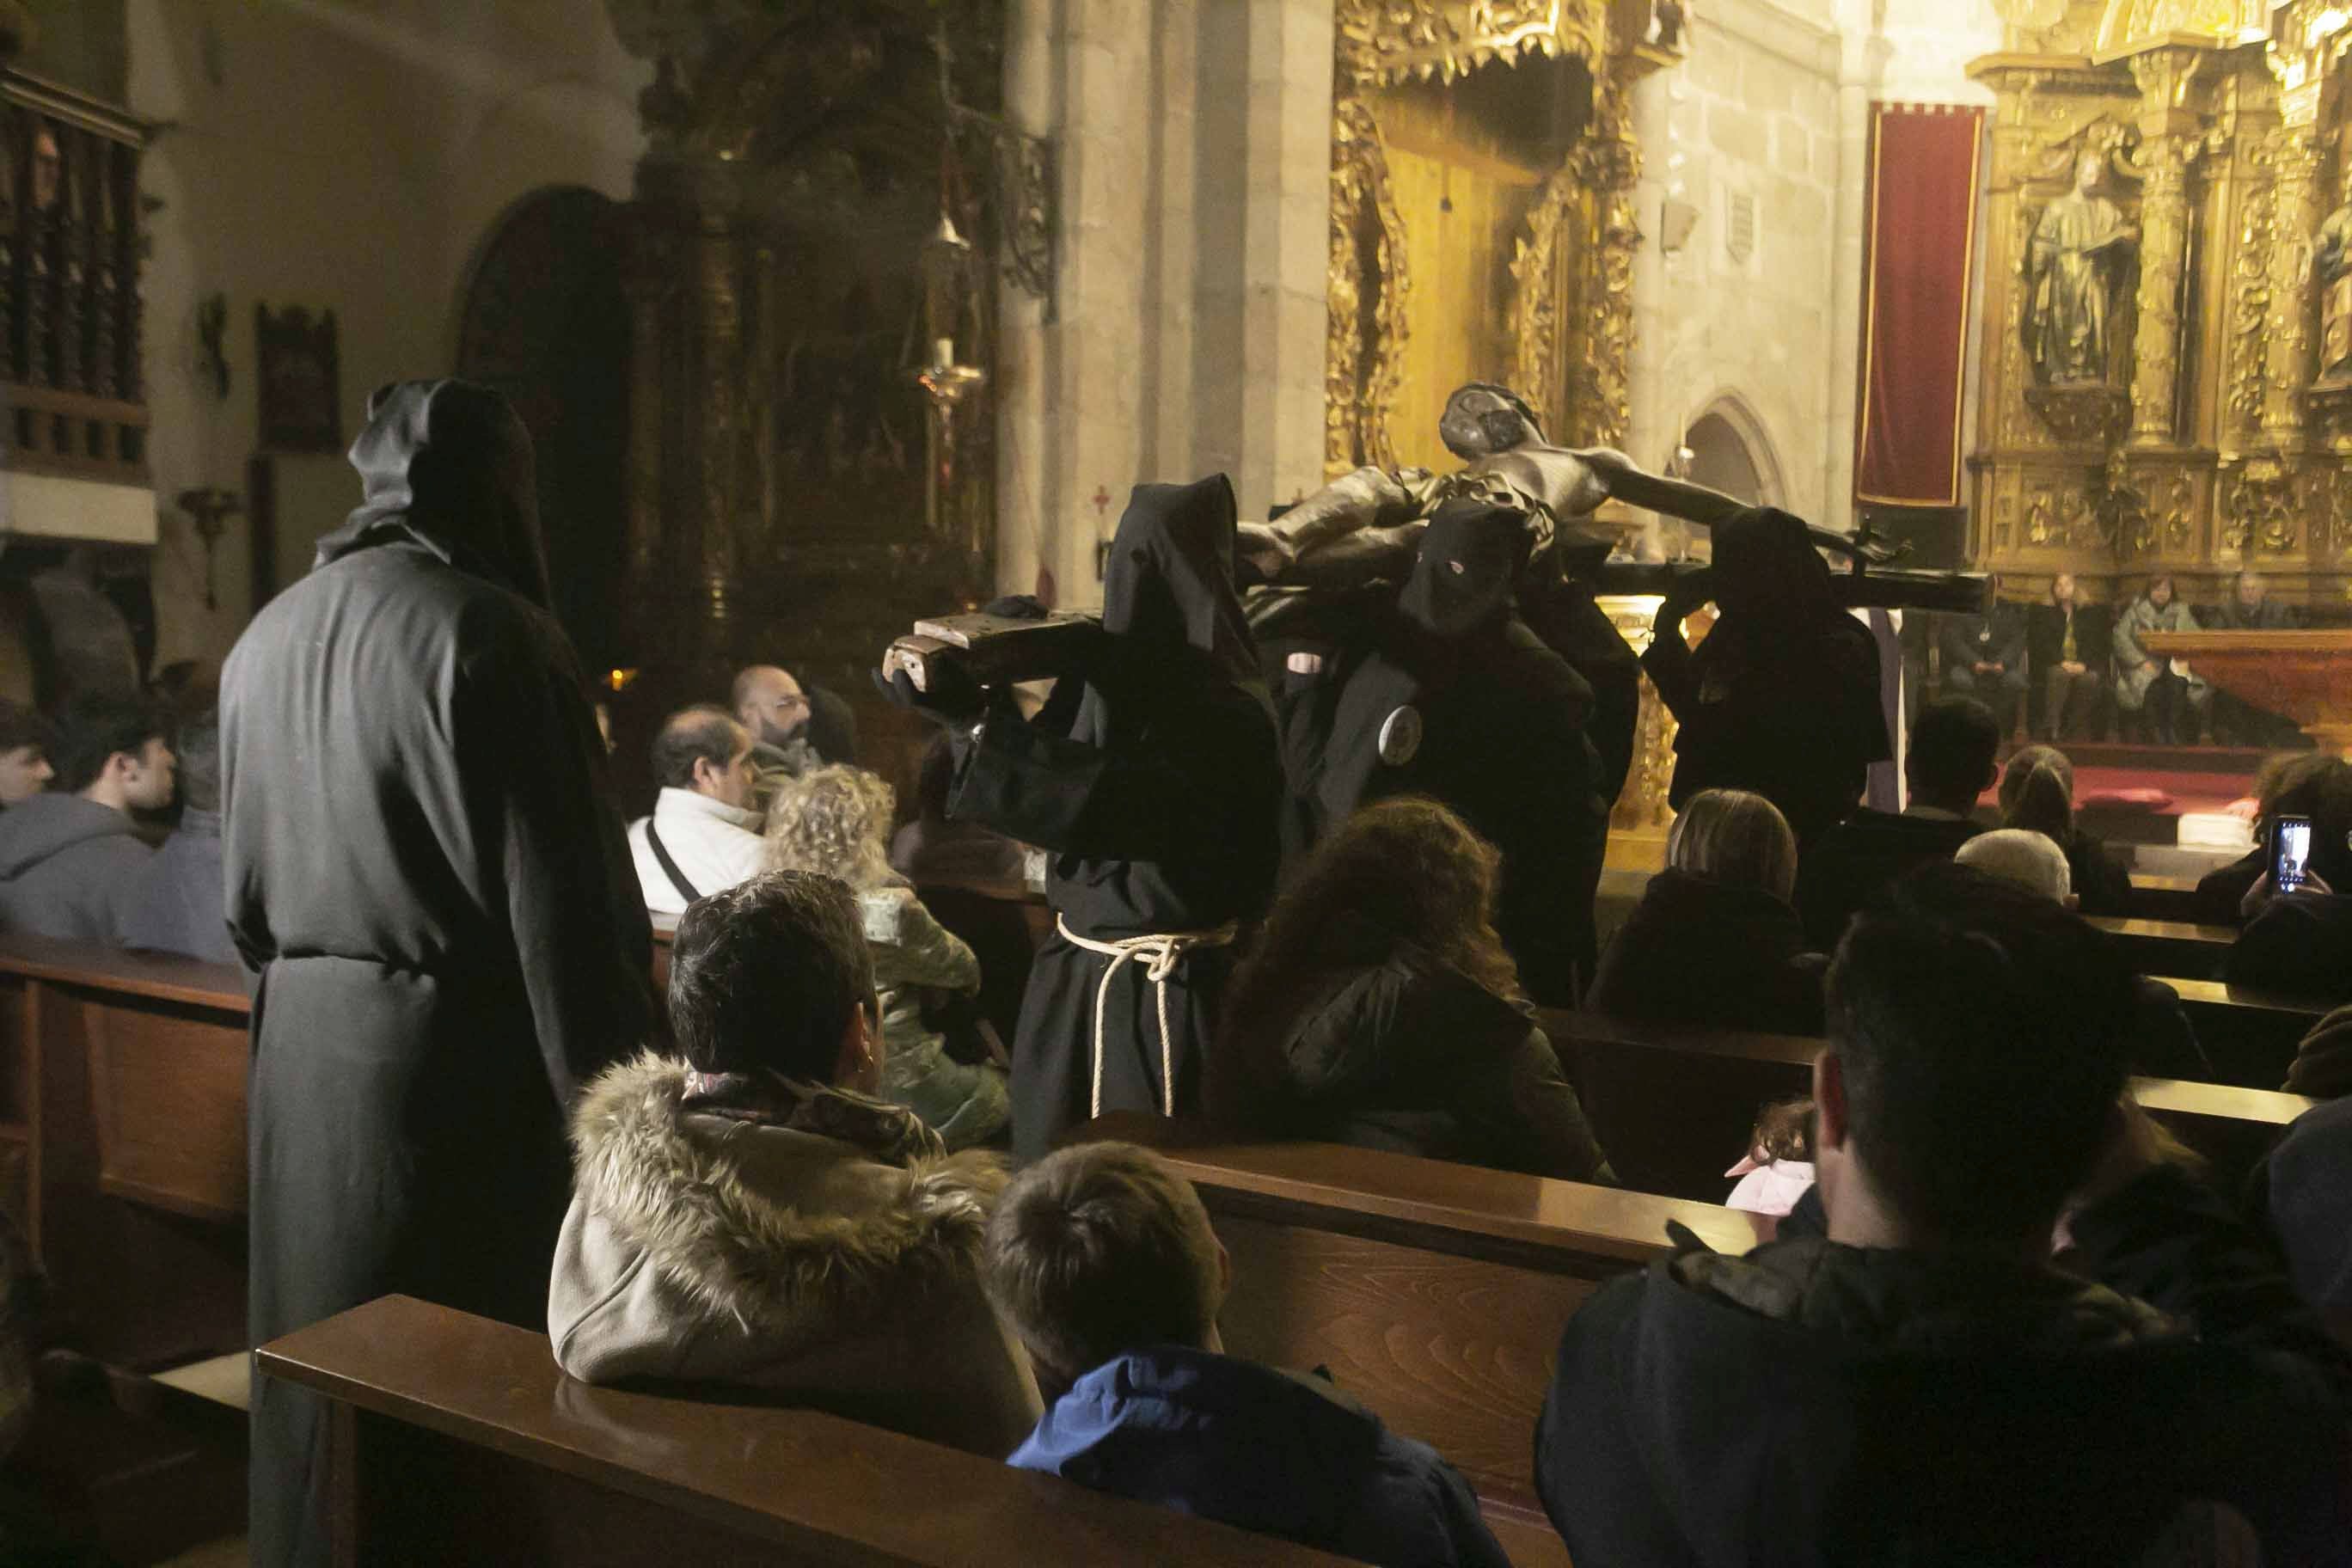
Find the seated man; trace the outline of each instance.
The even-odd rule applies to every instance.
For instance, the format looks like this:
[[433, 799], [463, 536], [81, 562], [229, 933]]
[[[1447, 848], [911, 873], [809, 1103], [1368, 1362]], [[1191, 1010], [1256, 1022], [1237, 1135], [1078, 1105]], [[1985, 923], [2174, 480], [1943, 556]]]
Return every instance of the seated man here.
[[129, 947], [185, 955], [225, 964], [238, 963], [224, 910], [224, 870], [220, 808], [220, 752], [217, 716], [207, 712], [180, 727], [177, 776], [183, 808], [178, 827], [144, 866], [125, 907], [121, 940]]
[[737, 885], [762, 868], [762, 816], [754, 804], [759, 779], [751, 761], [753, 742], [746, 729], [716, 706], [698, 705], [671, 715], [657, 734], [651, 752], [655, 774], [660, 789], [653, 814], [630, 825], [628, 838], [648, 911], [677, 915], [695, 899]]
[[0, 929], [57, 938], [114, 943], [121, 942], [124, 910], [152, 850], [136, 835], [132, 811], [162, 811], [173, 802], [175, 763], [162, 715], [142, 705], [119, 700], [92, 698], [76, 704], [67, 717], [57, 790], [34, 795], [0, 815]]
[[1990, 616], [1951, 615], [1938, 616], [1938, 647], [1944, 694], [1972, 697], [1984, 703], [1993, 716], [2000, 734], [2006, 736], [2014, 730], [2028, 686], [2026, 621], [2020, 606], [1998, 601]]
[[1220, 1354], [1216, 1313], [1230, 1281], [1231, 1263], [1192, 1188], [1145, 1149], [1101, 1142], [1064, 1149], [1031, 1164], [1006, 1190], [989, 1227], [985, 1265], [991, 1293], [1030, 1353], [1049, 1408], [1010, 1464], [1392, 1568], [1508, 1563], [1463, 1478], [1431, 1447], [1394, 1434], [1318, 1377], [1288, 1374]]
[[1000, 1159], [977, 1152], [952, 1155], [912, 1113], [875, 1098], [883, 1056], [874, 972], [854, 898], [834, 879], [784, 870], [696, 901], [677, 930], [667, 1004], [679, 1058], [646, 1055], [608, 1070], [585, 1091], [574, 1115], [575, 1192], [558, 1242], [547, 1310], [554, 1354], [568, 1373], [593, 1384], [636, 1380], [751, 1385], [786, 1401], [993, 1457], [1009, 1451], [1040, 1411], [1032, 1374], [985, 1299], [979, 1268], [985, 1223], [1005, 1175]]
[[735, 716], [754, 737], [753, 763], [765, 780], [779, 774], [794, 776], [822, 763], [856, 763], [858, 757], [855, 712], [844, 697], [820, 687], [806, 687], [787, 669], [771, 665], [754, 665], [737, 672], [730, 696]]
[[1910, 802], [1900, 816], [1864, 807], [1820, 839], [1801, 858], [1795, 898], [1809, 942], [1822, 952], [1833, 952], [1850, 919], [1895, 879], [1919, 864], [1946, 858], [1979, 830], [1969, 818], [1980, 794], [1994, 784], [2000, 732], [1991, 713], [1973, 698], [1947, 698], [1924, 706], [1914, 728], [1904, 767]]
[[47, 756], [55, 740], [51, 725], [37, 711], [0, 699], [0, 811], [42, 793], [56, 773]]
[[[1826, 1234], [1807, 1234], [1802, 1203], [1775, 1241], [1735, 1258], [1688, 1242], [1678, 1257], [1601, 1287], [1570, 1322], [1538, 1433], [1538, 1489], [1577, 1562], [1626, 1565], [1707, 1562], [2135, 1564], [2155, 1545], [2258, 1536], [2263, 1563], [2343, 1563], [2352, 1552], [2347, 1403], [2352, 1363], [2300, 1303], [2260, 1236], [2159, 1152], [2160, 1135], [2123, 1093], [2132, 1003], [2127, 973], [2100, 933], [2056, 905], [1958, 867], [1919, 870], [1848, 933], [1828, 979], [1829, 1041], [1814, 1065], [1818, 1197]], [[2065, 1269], [2053, 1263], [2053, 1237], [2069, 1237]]]
[[[2305, 744], [2299, 726], [2294, 721], [2255, 706], [2225, 689], [2215, 688], [2210, 703], [2210, 720], [2215, 743], [2274, 749], [2294, 748]], [[2267, 581], [2258, 573], [2247, 571], [2236, 577], [2230, 595], [2216, 610], [2200, 616], [2200, 622], [2210, 629], [2238, 631], [2277, 631], [2297, 629], [2302, 618], [2294, 606], [2269, 598]]]
[[[2137, 1016], [2128, 1060], [2132, 1071], [2151, 1076], [2194, 1081], [2212, 1081], [2215, 1074], [2174, 988], [2145, 975], [2134, 975]], [[1958, 849], [1953, 860], [2071, 910], [2078, 908], [2069, 859], [2053, 838], [2035, 830], [2002, 828], [1979, 834]]]

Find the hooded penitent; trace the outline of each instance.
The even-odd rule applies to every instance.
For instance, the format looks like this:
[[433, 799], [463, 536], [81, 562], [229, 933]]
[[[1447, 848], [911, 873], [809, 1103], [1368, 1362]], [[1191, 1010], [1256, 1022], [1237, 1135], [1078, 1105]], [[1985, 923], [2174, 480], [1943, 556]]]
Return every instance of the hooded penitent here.
[[[1218, 475], [1188, 486], [1138, 486], [1108, 552], [1102, 650], [1083, 678], [1066, 678], [1034, 723], [1003, 710], [991, 714], [966, 752], [950, 801], [950, 813], [1050, 851], [1047, 896], [1060, 920], [1079, 941], [1108, 944], [1153, 935], [1210, 935], [1264, 909], [1276, 868], [1281, 778], [1271, 714], [1233, 580], [1235, 505], [1229, 481]], [[1197, 1100], [1198, 1058], [1232, 961], [1229, 947], [1196, 942], [1169, 968], [1129, 960], [1104, 984], [1111, 957], [1055, 932], [1034, 966], [1013, 1052], [1014, 1150], [1026, 1158], [1045, 1152], [1057, 1131], [1092, 1113], [1098, 1047], [1101, 1109], [1186, 1109]]]
[[1804, 847], [1853, 812], [1864, 790], [1868, 765], [1892, 754], [1880, 700], [1878, 651], [1869, 631], [1837, 605], [1827, 569], [1800, 520], [1779, 510], [1757, 508], [1727, 519], [1714, 528], [1714, 589], [1721, 615], [1696, 653], [1676, 635], [1660, 635], [1642, 658], [1679, 727], [1670, 801], [1677, 805], [1706, 787], [1745, 788], [1773, 801]]
[[[259, 973], [250, 1084], [250, 1330], [256, 1343], [394, 1290], [535, 1326], [569, 1185], [562, 1110], [578, 1085], [642, 1042], [650, 1021], [648, 931], [581, 674], [564, 634], [545, 610], [528, 437], [497, 394], [466, 384], [410, 382], [379, 391], [352, 455], [366, 483], [366, 503], [321, 542], [318, 566], [259, 612], [226, 664], [220, 701], [225, 911], [241, 955]], [[253, 1549], [257, 1563], [320, 1563], [328, 1542], [311, 1491], [323, 1449], [323, 1408], [291, 1386], [260, 1379], [253, 1403]]]

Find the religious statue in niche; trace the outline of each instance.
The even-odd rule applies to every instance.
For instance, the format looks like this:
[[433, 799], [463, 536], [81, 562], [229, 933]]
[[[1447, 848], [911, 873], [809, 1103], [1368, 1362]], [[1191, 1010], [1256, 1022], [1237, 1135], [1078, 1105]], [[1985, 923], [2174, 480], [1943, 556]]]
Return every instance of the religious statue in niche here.
[[2024, 326], [2027, 352], [2043, 383], [2055, 387], [2105, 385], [2111, 376], [2111, 323], [2117, 296], [2136, 251], [2139, 234], [2113, 199], [2099, 194], [2105, 162], [2102, 154], [2085, 152], [2075, 163], [2075, 185], [2043, 209], [2029, 246]]
[[2342, 172], [2339, 205], [2327, 216], [2319, 231], [2314, 256], [2314, 270], [2320, 295], [2323, 329], [2320, 355], [2321, 384], [2331, 386], [2352, 385], [2352, 156], [2347, 156]]

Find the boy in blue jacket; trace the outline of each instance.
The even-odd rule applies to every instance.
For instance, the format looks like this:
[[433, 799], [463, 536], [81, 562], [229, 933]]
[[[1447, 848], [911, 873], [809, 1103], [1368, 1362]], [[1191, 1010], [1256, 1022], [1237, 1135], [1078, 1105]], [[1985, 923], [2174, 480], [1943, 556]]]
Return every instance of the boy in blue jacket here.
[[1231, 1264], [1191, 1185], [1141, 1147], [1097, 1142], [1062, 1150], [1033, 1164], [1006, 1188], [987, 1231], [985, 1268], [990, 1292], [1031, 1355], [1046, 1406], [1042, 1421], [1008, 1462], [1111, 1492], [1395, 1568], [1507, 1568], [1507, 1559], [1480, 1518], [1475, 1498], [1460, 1474], [1430, 1447], [1388, 1431], [1378, 1418], [1316, 1377], [1297, 1376], [1221, 1354], [1215, 1315], [1230, 1282]]

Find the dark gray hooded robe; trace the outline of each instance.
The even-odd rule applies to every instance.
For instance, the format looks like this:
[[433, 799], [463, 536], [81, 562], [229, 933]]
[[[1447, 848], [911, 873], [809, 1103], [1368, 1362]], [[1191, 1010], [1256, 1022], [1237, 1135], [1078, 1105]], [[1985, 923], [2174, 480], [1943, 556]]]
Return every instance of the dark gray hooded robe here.
[[[499, 395], [458, 381], [402, 383], [377, 392], [350, 458], [364, 480], [365, 503], [319, 545], [315, 569], [259, 612], [226, 661], [220, 697], [226, 915], [244, 960], [259, 973], [249, 1095], [250, 1332], [255, 1344], [387, 1292], [403, 1292], [529, 1326], [543, 1327], [551, 1258], [569, 1193], [564, 1109], [578, 1086], [643, 1043], [650, 1021], [649, 932], [575, 656], [547, 605], [528, 434]], [[303, 1392], [257, 1378], [252, 1411], [252, 1559], [261, 1568], [326, 1561], [322, 1405]]]
[[[1072, 931], [1096, 941], [1211, 930], [1263, 913], [1276, 873], [1283, 782], [1272, 717], [1233, 579], [1236, 503], [1223, 475], [1184, 486], [1137, 486], [1106, 564], [1102, 650], [1083, 679], [1065, 678], [1034, 724], [1005, 710], [991, 714], [961, 765], [950, 812], [1051, 851], [1047, 898]], [[1102, 1110], [1197, 1110], [1202, 1058], [1236, 952], [1233, 947], [1193, 949], [1167, 974], [1168, 1037], [1162, 1047], [1158, 987], [1136, 961], [1101, 988], [1111, 958], [1076, 945], [1057, 931], [1046, 940], [1033, 967], [1013, 1052], [1013, 1151], [1024, 1159], [1047, 1152], [1058, 1132], [1087, 1119], [1093, 1105], [1093, 1058], [1097, 996], [1102, 1002]]]

